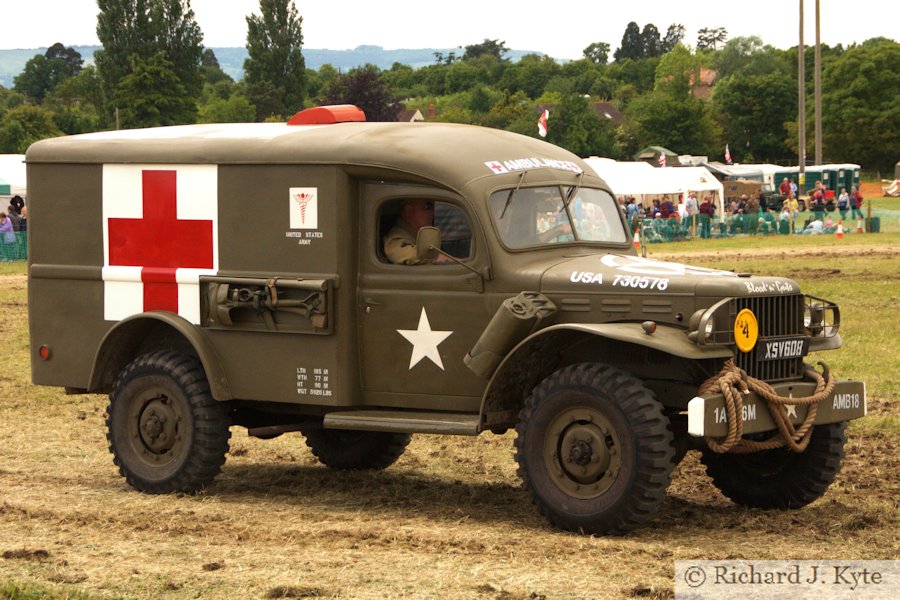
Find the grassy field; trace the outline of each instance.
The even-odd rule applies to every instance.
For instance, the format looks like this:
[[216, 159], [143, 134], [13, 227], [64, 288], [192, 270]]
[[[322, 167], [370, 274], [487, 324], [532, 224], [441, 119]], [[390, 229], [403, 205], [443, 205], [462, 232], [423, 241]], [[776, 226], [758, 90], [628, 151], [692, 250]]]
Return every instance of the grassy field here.
[[389, 470], [375, 473], [334, 473], [318, 465], [297, 433], [262, 442], [235, 428], [227, 464], [213, 486], [198, 496], [146, 496], [131, 490], [117, 473], [106, 447], [103, 396], [74, 396], [30, 385], [24, 265], [0, 267], [0, 346], [5, 351], [0, 386], [0, 598], [384, 598], [388, 597], [517, 599], [534, 598], [671, 598], [675, 559], [894, 559], [900, 555], [897, 537], [900, 490], [900, 387], [896, 375], [900, 344], [895, 328], [900, 292], [900, 232], [845, 237], [737, 238], [652, 246], [651, 257], [747, 272], [790, 275], [808, 293], [837, 301], [842, 308], [843, 349], [820, 355], [842, 377], [867, 381], [871, 415], [851, 425], [844, 469], [824, 497], [802, 510], [787, 512], [751, 510], [733, 505], [712, 486], [693, 452], [677, 467], [666, 504], [647, 526], [621, 538], [586, 537], [553, 530], [534, 512], [517, 479], [512, 454], [513, 433], [467, 438], [416, 435], [407, 453]]

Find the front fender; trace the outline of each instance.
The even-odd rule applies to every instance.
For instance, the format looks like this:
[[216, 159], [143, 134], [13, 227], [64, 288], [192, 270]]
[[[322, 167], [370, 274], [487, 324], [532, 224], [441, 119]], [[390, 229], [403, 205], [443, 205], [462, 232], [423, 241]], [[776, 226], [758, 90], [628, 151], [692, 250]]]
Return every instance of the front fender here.
[[606, 323], [604, 324], [573, 324], [555, 325], [542, 330], [537, 334], [558, 329], [566, 329], [583, 332], [601, 337], [630, 343], [650, 348], [682, 358], [691, 359], [727, 358], [733, 356], [733, 351], [725, 346], [701, 346], [689, 340], [686, 334], [683, 330], [665, 326], [658, 326], [652, 335], [645, 332], [641, 323]]
[[551, 326], [537, 331], [516, 345], [498, 365], [486, 387], [481, 404], [481, 422], [484, 428], [491, 428], [492, 424], [507, 423], [512, 421], [525, 398], [534, 386], [557, 368], [558, 356], [562, 350], [589, 337], [641, 346], [684, 359], [694, 360], [731, 358], [733, 351], [725, 346], [699, 346], [689, 340], [683, 330], [659, 325], [654, 333], [647, 334], [640, 323], [619, 323], [591, 324], [569, 323]]
[[226, 375], [210, 342], [198, 327], [176, 314], [164, 311], [151, 311], [126, 318], [114, 325], [105, 335], [94, 358], [89, 390], [97, 392], [109, 389], [118, 374], [132, 360], [141, 354], [158, 349], [179, 349], [188, 345], [200, 360], [209, 383], [212, 396], [217, 400], [227, 400], [232, 398]]

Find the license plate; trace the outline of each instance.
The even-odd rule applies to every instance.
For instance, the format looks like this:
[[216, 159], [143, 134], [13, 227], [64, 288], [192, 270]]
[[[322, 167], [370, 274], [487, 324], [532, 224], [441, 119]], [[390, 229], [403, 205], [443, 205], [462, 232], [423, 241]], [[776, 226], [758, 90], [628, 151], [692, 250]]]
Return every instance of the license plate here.
[[761, 352], [758, 353], [758, 360], [765, 361], [788, 359], [802, 357], [807, 354], [809, 346], [809, 338], [792, 338], [790, 339], [764, 340], [761, 342], [763, 347]]

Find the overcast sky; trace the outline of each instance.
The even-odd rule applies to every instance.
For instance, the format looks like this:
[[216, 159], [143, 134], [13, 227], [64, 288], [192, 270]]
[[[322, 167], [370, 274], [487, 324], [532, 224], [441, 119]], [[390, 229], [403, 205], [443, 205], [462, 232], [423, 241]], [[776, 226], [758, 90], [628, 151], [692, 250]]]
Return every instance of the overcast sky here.
[[[510, 49], [539, 51], [559, 59], [579, 59], [584, 48], [594, 42], [608, 42], [613, 52], [619, 45], [627, 23], [634, 20], [640, 27], [653, 22], [663, 35], [672, 22], [686, 26], [686, 42], [694, 46], [699, 28], [725, 27], [729, 37], [757, 35], [766, 43], [783, 49], [796, 45], [799, 37], [799, 0], [771, 0], [702, 2], [663, 0], [593, 0], [547, 1], [523, 0], [473, 1], [469, 0], [398, 2], [364, 0], [294, 1], [303, 20], [304, 48], [347, 50], [360, 45], [377, 45], [387, 49], [412, 48], [451, 48], [480, 42], [486, 38], [503, 40]], [[97, 0], [0, 0], [4, 26], [0, 48], [39, 48], [60, 42], [67, 46], [99, 44], [96, 34]], [[822, 0], [822, 42], [829, 45], [854, 43], [879, 36], [895, 39], [900, 11], [895, 0]], [[210, 47], [244, 46], [246, 42], [246, 15], [259, 12], [259, 0], [192, 0], [191, 4], [204, 35], [203, 45]], [[815, 0], [805, 0], [806, 44], [814, 43]]]

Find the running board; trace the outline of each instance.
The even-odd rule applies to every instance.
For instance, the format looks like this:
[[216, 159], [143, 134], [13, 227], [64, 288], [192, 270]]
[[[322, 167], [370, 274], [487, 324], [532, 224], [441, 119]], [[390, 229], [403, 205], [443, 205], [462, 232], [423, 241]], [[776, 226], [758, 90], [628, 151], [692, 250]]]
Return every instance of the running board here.
[[331, 412], [324, 416], [323, 427], [327, 429], [336, 429], [393, 432], [444, 434], [477, 436], [480, 431], [480, 415], [467, 413], [447, 413], [371, 410]]

